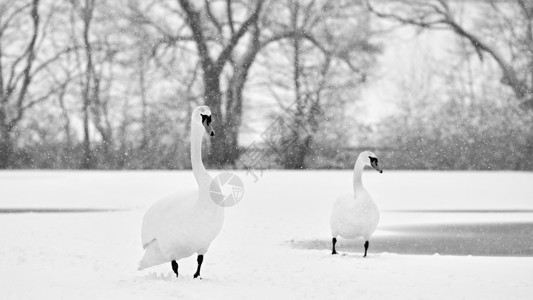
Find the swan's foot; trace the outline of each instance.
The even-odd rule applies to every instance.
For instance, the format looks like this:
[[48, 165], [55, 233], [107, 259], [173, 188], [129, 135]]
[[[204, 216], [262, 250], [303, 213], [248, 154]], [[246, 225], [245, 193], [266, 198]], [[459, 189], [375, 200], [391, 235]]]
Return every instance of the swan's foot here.
[[172, 269], [176, 275], [177, 278], [178, 276], [178, 265], [176, 261], [174, 259], [171, 263]]
[[336, 238], [332, 238], [332, 255], [338, 254], [335, 248], [335, 245], [337, 241]]
[[362, 257], [367, 257], [367, 252], [369, 245], [369, 241], [365, 241], [364, 245], [365, 251], [364, 256]]
[[200, 275], [201, 266], [203, 262], [203, 255], [198, 255], [198, 256], [197, 260], [198, 264], [197, 270], [193, 277], [196, 278], [198, 278]]

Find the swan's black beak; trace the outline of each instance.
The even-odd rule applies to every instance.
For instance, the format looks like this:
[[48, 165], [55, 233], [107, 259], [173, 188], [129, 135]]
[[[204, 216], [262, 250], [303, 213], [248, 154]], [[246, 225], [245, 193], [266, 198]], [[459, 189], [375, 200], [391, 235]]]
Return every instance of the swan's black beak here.
[[205, 129], [207, 134], [212, 137], [213, 135], [214, 137], [215, 133], [211, 126], [211, 116], [203, 115], [202, 116], [202, 125], [203, 125]]
[[205, 130], [208, 135], [212, 137], [216, 134], [215, 133], [211, 126], [207, 125], [204, 123], [203, 123]]
[[380, 173], [383, 173], [383, 171], [377, 164], [376, 162], [375, 166], [373, 163], [372, 166], [373, 168]]
[[371, 165], [374, 169], [380, 173], [383, 173], [383, 170], [378, 166], [378, 162], [377, 158], [371, 157], [370, 156]]

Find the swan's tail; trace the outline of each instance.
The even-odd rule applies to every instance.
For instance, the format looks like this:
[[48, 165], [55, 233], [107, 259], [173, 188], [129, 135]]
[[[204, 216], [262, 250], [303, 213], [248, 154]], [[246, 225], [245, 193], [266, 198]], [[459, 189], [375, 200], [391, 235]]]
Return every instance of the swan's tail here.
[[152, 266], [158, 265], [169, 261], [163, 254], [160, 249], [157, 240], [154, 240], [148, 244], [145, 248], [145, 252], [143, 257], [140, 261], [138, 266], [138, 270], [142, 270]]

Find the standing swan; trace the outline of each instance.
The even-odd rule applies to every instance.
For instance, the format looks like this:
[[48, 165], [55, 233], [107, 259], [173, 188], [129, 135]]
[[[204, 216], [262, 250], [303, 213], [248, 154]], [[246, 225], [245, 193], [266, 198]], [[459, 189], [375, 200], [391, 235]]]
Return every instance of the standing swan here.
[[355, 239], [362, 236], [365, 240], [364, 246], [365, 250], [364, 257], [366, 257], [369, 244], [369, 239], [377, 227], [380, 217], [378, 208], [372, 199], [370, 195], [363, 186], [362, 181], [362, 172], [365, 166], [371, 166], [382, 174], [382, 170], [378, 165], [378, 159], [375, 154], [369, 151], [365, 151], [360, 153], [354, 167], [353, 184], [354, 194], [342, 196], [337, 199], [334, 205], [330, 221], [332, 237], [332, 254], [336, 254], [335, 245], [337, 241], [336, 237], [340, 236], [347, 239]]
[[215, 136], [211, 126], [211, 110], [206, 106], [200, 106], [194, 109], [191, 118], [191, 158], [192, 168], [199, 190], [186, 196], [180, 196], [174, 195], [155, 202], [147, 211], [144, 216], [142, 226], [142, 243], [145, 253], [139, 264], [139, 270], [171, 261], [172, 270], [178, 277], [178, 265], [176, 261], [182, 258], [188, 257], [196, 253], [198, 265], [194, 278], [199, 277], [204, 255], [207, 251], [211, 243], [216, 237], [220, 231], [224, 220], [224, 209], [216, 204], [210, 199], [209, 188], [211, 177], [204, 167], [201, 158], [201, 149], [204, 130], [211, 136]]

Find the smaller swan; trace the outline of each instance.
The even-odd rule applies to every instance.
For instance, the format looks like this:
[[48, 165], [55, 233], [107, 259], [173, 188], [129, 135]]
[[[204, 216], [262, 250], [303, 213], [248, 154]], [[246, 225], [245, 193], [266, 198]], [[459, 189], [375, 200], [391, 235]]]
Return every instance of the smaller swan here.
[[360, 153], [354, 167], [353, 184], [354, 194], [342, 196], [337, 199], [333, 207], [330, 222], [332, 237], [332, 254], [337, 254], [335, 247], [338, 236], [348, 239], [355, 239], [361, 237], [365, 238], [364, 249], [364, 257], [366, 257], [370, 238], [377, 226], [380, 218], [379, 211], [377, 206], [372, 199], [370, 195], [363, 186], [361, 177], [364, 166], [371, 166], [382, 174], [382, 170], [378, 165], [378, 159], [375, 154], [369, 151], [365, 151]]

